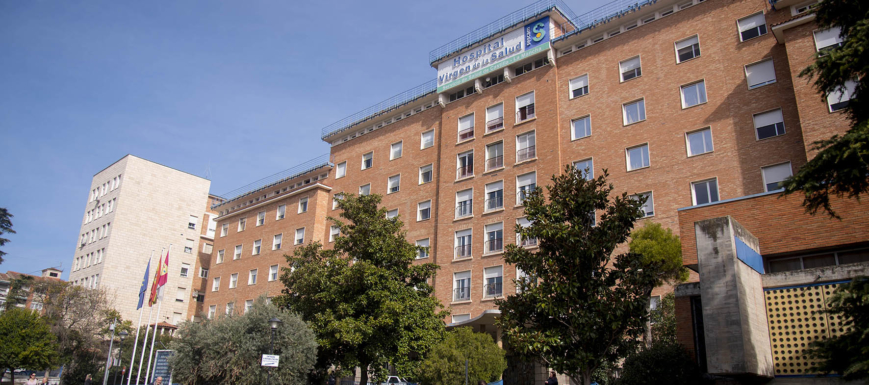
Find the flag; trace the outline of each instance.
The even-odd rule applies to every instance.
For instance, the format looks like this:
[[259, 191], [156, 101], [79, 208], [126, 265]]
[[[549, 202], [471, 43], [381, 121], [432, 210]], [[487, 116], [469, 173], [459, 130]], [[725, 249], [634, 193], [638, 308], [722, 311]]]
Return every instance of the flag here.
[[149, 261], [146, 267], [146, 271], [143, 278], [142, 284], [139, 291], [139, 300], [138, 305], [136, 310], [142, 309], [144, 302], [145, 294], [148, 288], [148, 279], [151, 259], [149, 257]]
[[158, 292], [167, 281], [168, 277], [168, 261], [169, 255], [168, 250], [165, 259], [160, 261], [157, 271], [155, 273], [154, 280], [151, 289], [149, 304], [150, 307], [157, 302], [158, 298]]

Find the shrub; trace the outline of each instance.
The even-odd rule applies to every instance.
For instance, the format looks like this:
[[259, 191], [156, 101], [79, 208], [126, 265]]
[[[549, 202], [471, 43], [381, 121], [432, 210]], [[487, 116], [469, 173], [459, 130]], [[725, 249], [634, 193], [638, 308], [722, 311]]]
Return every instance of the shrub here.
[[698, 366], [688, 354], [684, 347], [675, 342], [661, 341], [653, 344], [650, 348], [642, 350], [628, 357], [624, 364], [618, 385], [643, 385], [650, 384], [687, 385], [701, 384], [703, 380]]

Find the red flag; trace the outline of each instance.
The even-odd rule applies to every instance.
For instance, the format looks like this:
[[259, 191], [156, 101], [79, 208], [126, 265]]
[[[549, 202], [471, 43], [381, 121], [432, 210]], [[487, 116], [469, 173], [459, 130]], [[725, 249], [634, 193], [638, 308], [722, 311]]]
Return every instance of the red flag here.
[[168, 260], [169, 254], [167, 250], [165, 261], [161, 260], [158, 267], [155, 272], [155, 276], [151, 288], [150, 296], [149, 301], [149, 306], [153, 306], [157, 302], [158, 298], [158, 292], [161, 287], [166, 284], [168, 276]]

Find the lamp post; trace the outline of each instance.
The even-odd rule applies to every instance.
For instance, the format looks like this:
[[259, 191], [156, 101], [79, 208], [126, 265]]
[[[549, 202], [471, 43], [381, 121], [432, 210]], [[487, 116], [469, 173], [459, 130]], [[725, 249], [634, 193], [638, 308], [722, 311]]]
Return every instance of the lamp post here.
[[[125, 338], [126, 337], [127, 337], [129, 333], [125, 331], [123, 331], [119, 333], [120, 341], [119, 348], [119, 352], [120, 366], [122, 366], [122, 359], [123, 361], [122, 352], [123, 342]], [[116, 370], [113, 383], [117, 384], [117, 372]], [[121, 380], [123, 381], [123, 377]]]
[[[270, 347], [269, 354], [273, 356], [274, 339], [277, 328], [282, 324], [281, 320], [275, 317], [269, 320], [268, 322], [271, 329]], [[270, 385], [270, 379], [271, 369], [267, 369], [267, 380], [266, 385]]]

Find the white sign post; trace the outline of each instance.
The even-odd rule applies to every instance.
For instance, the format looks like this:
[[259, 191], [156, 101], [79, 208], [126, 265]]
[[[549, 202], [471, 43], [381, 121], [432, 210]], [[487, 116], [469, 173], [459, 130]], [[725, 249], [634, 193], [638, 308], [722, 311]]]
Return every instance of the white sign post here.
[[277, 368], [279, 365], [279, 355], [275, 355], [263, 354], [262, 357], [262, 361], [261, 366], [266, 367], [273, 367]]

